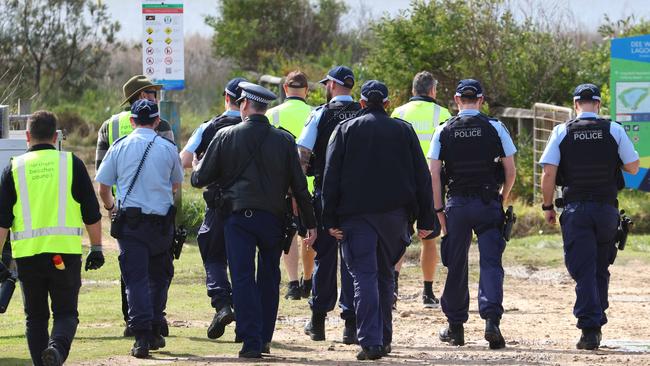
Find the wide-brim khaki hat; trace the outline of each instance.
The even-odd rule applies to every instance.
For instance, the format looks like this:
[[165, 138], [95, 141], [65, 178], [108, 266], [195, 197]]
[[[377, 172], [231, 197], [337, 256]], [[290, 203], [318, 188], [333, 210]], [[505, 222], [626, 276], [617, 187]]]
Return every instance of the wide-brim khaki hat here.
[[144, 90], [150, 88], [154, 88], [157, 90], [161, 90], [163, 86], [162, 84], [154, 84], [150, 79], [143, 75], [136, 75], [129, 79], [123, 86], [123, 95], [125, 99], [121, 105], [127, 104], [131, 98], [139, 93]]

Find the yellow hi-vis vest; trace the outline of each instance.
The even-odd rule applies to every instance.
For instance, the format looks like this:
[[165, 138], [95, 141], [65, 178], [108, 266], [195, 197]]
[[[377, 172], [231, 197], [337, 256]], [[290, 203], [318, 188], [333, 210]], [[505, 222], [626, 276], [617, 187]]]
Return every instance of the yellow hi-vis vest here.
[[[274, 127], [281, 127], [287, 130], [297, 137], [300, 136], [302, 130], [313, 108], [301, 100], [295, 99], [286, 99], [285, 102], [275, 107], [270, 109], [266, 112], [266, 116]], [[313, 177], [307, 177], [308, 188], [310, 192], [314, 192], [313, 183]]]
[[12, 173], [17, 195], [17, 200], [13, 208], [14, 219], [11, 230], [12, 253], [14, 258], [28, 257], [43, 253], [82, 254], [82, 231], [83, 223], [81, 215], [80, 205], [72, 196], [73, 164], [72, 153], [49, 149], [29, 152], [12, 159]]
[[124, 111], [120, 113], [112, 116], [108, 125], [108, 141], [109, 145], [112, 145], [114, 141], [121, 137], [130, 134], [134, 130], [132, 126], [130, 121], [131, 113], [130, 111]]
[[425, 155], [428, 153], [432, 138], [436, 127], [451, 117], [450, 113], [447, 109], [432, 102], [421, 100], [413, 100], [395, 109], [391, 115], [394, 118], [399, 118], [411, 123], [418, 137], [422, 149]]

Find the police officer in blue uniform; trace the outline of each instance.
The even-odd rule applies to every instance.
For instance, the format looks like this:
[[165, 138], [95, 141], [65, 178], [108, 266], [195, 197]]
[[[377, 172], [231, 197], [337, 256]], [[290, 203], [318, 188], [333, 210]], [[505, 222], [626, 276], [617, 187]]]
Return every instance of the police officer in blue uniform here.
[[[208, 186], [203, 195], [206, 202], [206, 208], [204, 220], [198, 232], [197, 241], [206, 274], [207, 295], [211, 298], [211, 306], [217, 310], [207, 332], [208, 339], [217, 339], [223, 335], [226, 326], [236, 319], [232, 309], [232, 291], [226, 268], [227, 264], [226, 251], [223, 229], [223, 220], [219, 212], [215, 208], [215, 196], [217, 191], [215, 186]], [[181, 160], [185, 168], [191, 168], [193, 160], [196, 165], [203, 157], [214, 135], [221, 129], [241, 122], [239, 107], [237, 100], [241, 95], [241, 90], [238, 86], [240, 82], [246, 81], [242, 78], [236, 78], [229, 81], [224, 90], [226, 112], [202, 124], [197, 128], [180, 154]]]
[[[326, 86], [327, 103], [314, 110], [296, 142], [302, 166], [307, 175], [314, 176], [314, 206], [318, 223], [318, 238], [312, 247], [316, 251], [315, 264], [312, 282], [312, 296], [309, 301], [312, 313], [311, 320], [305, 327], [305, 332], [313, 341], [325, 341], [325, 319], [328, 312], [335, 308], [337, 293], [337, 260], [339, 251], [336, 240], [328, 234], [323, 225], [321, 215], [321, 198], [327, 146], [332, 132], [338, 123], [356, 116], [361, 107], [350, 95], [354, 84], [354, 73], [346, 66], [338, 66], [331, 69], [321, 83]], [[341, 318], [345, 320], [345, 327], [342, 341], [347, 345], [357, 343], [353, 300], [354, 294], [352, 279], [341, 260], [341, 291], [339, 301], [341, 311]]]
[[563, 188], [564, 210], [560, 218], [564, 247], [565, 266], [575, 282], [576, 300], [573, 313], [578, 320], [577, 327], [583, 331], [576, 348], [592, 350], [599, 347], [602, 335], [600, 328], [608, 322], [605, 312], [608, 307], [609, 265], [613, 263], [617, 249], [615, 245], [618, 222], [618, 212], [617, 191], [625, 187], [621, 170], [635, 175], [639, 169], [639, 156], [621, 124], [598, 117], [600, 102], [600, 91], [594, 84], [581, 84], [574, 90], [574, 106], [577, 118], [555, 126], [539, 163], [543, 166], [542, 184], [543, 200], [542, 210], [548, 223], [555, 224], [556, 218], [553, 201], [556, 183]]
[[409, 218], [417, 218], [420, 239], [430, 235], [435, 226], [430, 175], [416, 133], [410, 124], [402, 120], [390, 118], [385, 109], [388, 105], [388, 89], [382, 82], [371, 80], [362, 85], [361, 96], [362, 115], [339, 123], [332, 134], [328, 148], [323, 183], [323, 222], [330, 235], [340, 240], [344, 262], [354, 281], [354, 305], [357, 323], [356, 331], [362, 349], [356, 357], [360, 360], [380, 358], [391, 351], [392, 333], [392, 309], [395, 265], [401, 257], [410, 241], [409, 232]]
[[[116, 141], [109, 149], [96, 175], [96, 181], [100, 183], [99, 194], [106, 209], [118, 215], [119, 219], [113, 219], [111, 234], [116, 237], [120, 248], [119, 260], [121, 273], [125, 282], [129, 308], [129, 326], [135, 334], [135, 343], [130, 353], [137, 358], [147, 357], [150, 351], [165, 347], [165, 341], [160, 332], [167, 300], [167, 294], [173, 273], [171, 248], [174, 228], [173, 192], [180, 188], [183, 178], [183, 172], [175, 143], [157, 135], [155, 129], [160, 121], [157, 103], [142, 99], [132, 104], [132, 120], [137, 128], [130, 134]], [[117, 186], [115, 203], [111, 190], [112, 185]]]
[[[287, 132], [272, 126], [265, 115], [268, 104], [276, 98], [273, 93], [256, 84], [243, 82], [238, 85], [242, 88], [240, 107], [243, 122], [221, 130], [216, 134], [203, 159], [193, 173], [191, 182], [194, 187], [216, 184], [220, 193], [217, 199], [217, 207], [224, 216], [224, 230], [227, 256], [233, 287], [233, 299], [237, 323], [236, 334], [244, 343], [239, 355], [243, 358], [260, 358], [262, 353], [268, 353], [274, 330], [279, 301], [281, 241], [285, 235], [286, 198], [290, 188], [308, 230], [305, 240], [310, 246], [316, 236], [316, 224], [305, 177], [301, 169], [293, 136]], [[257, 250], [257, 275], [255, 269], [255, 256]]]
[[[460, 346], [464, 345], [464, 324], [468, 319], [469, 302], [468, 279], [468, 254], [473, 232], [477, 235], [480, 254], [480, 273], [478, 297], [480, 317], [486, 320], [485, 337], [491, 349], [505, 348], [505, 342], [499, 327], [502, 314], [503, 287], [504, 273], [501, 260], [505, 245], [503, 234], [504, 214], [502, 204], [507, 201], [516, 176], [514, 156], [516, 149], [505, 126], [497, 120], [488, 117], [479, 112], [484, 100], [482, 86], [477, 80], [467, 79], [459, 81], [454, 98], [459, 108], [459, 114], [436, 128], [428, 155], [433, 184], [434, 207], [442, 227], [441, 255], [442, 263], [449, 269], [441, 302], [441, 307], [448, 320], [448, 326], [440, 331], [439, 337], [441, 341]], [[443, 208], [441, 173], [443, 166], [447, 180], [447, 206]]]

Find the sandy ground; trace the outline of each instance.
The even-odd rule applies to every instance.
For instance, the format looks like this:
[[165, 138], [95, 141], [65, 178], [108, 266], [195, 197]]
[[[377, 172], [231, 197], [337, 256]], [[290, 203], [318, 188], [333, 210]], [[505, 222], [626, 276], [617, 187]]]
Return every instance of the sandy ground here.
[[[483, 339], [484, 323], [478, 315], [475, 295], [478, 291], [476, 282], [470, 283], [470, 293], [473, 297], [470, 309], [470, 320], [465, 326], [466, 347], [453, 347], [440, 342], [436, 333], [445, 323], [445, 318], [439, 309], [423, 309], [420, 302], [418, 278], [401, 279], [401, 298], [394, 316], [394, 335], [393, 352], [390, 356], [374, 362], [379, 364], [424, 365], [650, 365], [650, 291], [647, 285], [647, 265], [638, 261], [632, 261], [624, 265], [611, 266], [612, 275], [610, 293], [609, 324], [603, 328], [603, 341], [598, 351], [579, 351], [574, 348], [580, 333], [574, 326], [575, 320], [571, 312], [574, 298], [573, 283], [563, 268], [506, 267], [504, 313], [501, 328], [508, 344], [504, 350], [491, 351]], [[124, 355], [75, 365], [141, 365], [182, 364], [193, 365], [250, 363], [255, 364], [307, 365], [350, 365], [367, 363], [354, 361], [358, 346], [347, 346], [340, 342], [343, 324], [336, 313], [330, 313], [327, 325], [327, 342], [312, 342], [303, 333], [302, 327], [307, 320], [306, 316], [291, 316], [281, 310], [270, 356], [258, 361], [240, 361], [233, 355], [214, 355], [202, 357], [171, 357], [157, 354], [155, 360], [137, 360]]]

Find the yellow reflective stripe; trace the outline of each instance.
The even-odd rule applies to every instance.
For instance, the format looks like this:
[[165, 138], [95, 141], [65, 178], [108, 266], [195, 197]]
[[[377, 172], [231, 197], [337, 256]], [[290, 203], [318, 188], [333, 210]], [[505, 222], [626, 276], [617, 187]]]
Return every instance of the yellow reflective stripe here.
[[15, 241], [34, 238], [43, 236], [56, 235], [77, 236], [81, 236], [83, 232], [81, 228], [69, 227], [46, 227], [37, 229], [21, 231], [22, 232], [11, 232], [11, 240]]
[[32, 228], [32, 219], [29, 201], [29, 196], [27, 188], [27, 183], [25, 165], [25, 156], [24, 155], [14, 158], [16, 163], [16, 170], [18, 177], [18, 193], [20, 197], [21, 203], [21, 207], [23, 223], [23, 228], [26, 230]]
[[280, 123], [280, 114], [279, 109], [274, 109], [272, 116], [272, 122], [275, 127], [278, 127]]

